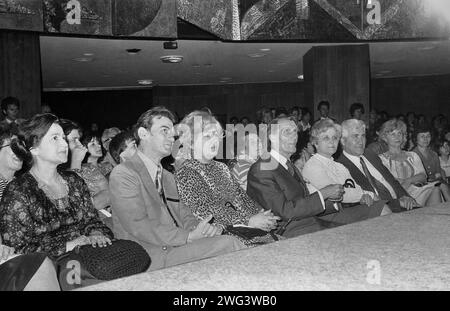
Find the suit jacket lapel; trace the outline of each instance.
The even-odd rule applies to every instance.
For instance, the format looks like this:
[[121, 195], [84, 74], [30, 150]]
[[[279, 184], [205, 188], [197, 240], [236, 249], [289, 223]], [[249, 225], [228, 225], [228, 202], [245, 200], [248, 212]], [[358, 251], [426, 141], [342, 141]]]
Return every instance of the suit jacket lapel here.
[[351, 161], [343, 154], [342, 154], [339, 159], [339, 163], [340, 162], [349, 170], [351, 175], [355, 180], [355, 182], [361, 186], [364, 190], [367, 190], [374, 191], [367, 178], [360, 170], [359, 168], [354, 165], [352, 161]]
[[144, 163], [139, 156], [138, 156], [136, 152], [135, 154], [130, 160], [130, 161], [133, 165], [133, 166], [136, 171], [140, 176], [143, 182], [144, 187], [147, 191], [150, 197], [154, 198], [156, 200], [160, 201], [159, 193], [158, 192], [156, 188], [156, 186], [149, 173]]

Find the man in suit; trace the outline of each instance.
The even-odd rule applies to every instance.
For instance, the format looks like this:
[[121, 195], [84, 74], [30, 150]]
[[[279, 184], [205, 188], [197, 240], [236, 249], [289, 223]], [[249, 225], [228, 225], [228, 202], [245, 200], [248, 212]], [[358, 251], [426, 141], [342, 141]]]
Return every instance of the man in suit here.
[[282, 218], [279, 233], [286, 237], [292, 237], [321, 230], [334, 225], [331, 223], [322, 221], [317, 217], [337, 212], [336, 206], [331, 200], [338, 200], [342, 197], [344, 190], [342, 185], [330, 185], [311, 194], [300, 173], [289, 159], [296, 150], [297, 136], [297, 127], [295, 121], [288, 117], [276, 118], [270, 123], [268, 135], [271, 145], [270, 156], [258, 160], [249, 170], [248, 177], [247, 194], [266, 210], [270, 210], [277, 216]]
[[342, 122], [342, 134], [341, 143], [343, 147], [343, 152], [337, 160], [347, 168], [355, 182], [365, 191], [371, 193], [374, 200], [385, 200], [392, 212], [399, 212], [412, 209], [419, 206], [415, 200], [409, 196], [405, 190], [389, 171], [382, 163], [380, 158], [373, 152], [369, 149], [365, 149], [366, 139], [366, 130], [364, 121], [354, 119], [350, 119]]
[[242, 243], [233, 237], [221, 235], [223, 229], [210, 223], [211, 216], [206, 218], [199, 222], [189, 209], [180, 202], [174, 178], [172, 174], [162, 168], [161, 159], [171, 154], [174, 137], [174, 130], [173, 123], [175, 119], [172, 113], [163, 107], [155, 107], [142, 114], [135, 126], [135, 136], [138, 146], [138, 150], [132, 158], [115, 167], [110, 176], [110, 185], [114, 234], [118, 238], [136, 241], [146, 249], [152, 260], [150, 270], [158, 269], [210, 257], [238, 250], [244, 247]]

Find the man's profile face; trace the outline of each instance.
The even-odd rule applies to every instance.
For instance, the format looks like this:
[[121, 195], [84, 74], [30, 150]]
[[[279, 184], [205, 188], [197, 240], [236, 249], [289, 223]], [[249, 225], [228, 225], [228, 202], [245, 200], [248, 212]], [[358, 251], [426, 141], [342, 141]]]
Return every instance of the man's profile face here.
[[358, 128], [351, 128], [348, 133], [348, 136], [341, 139], [344, 151], [352, 155], [357, 156], [361, 156], [364, 152], [366, 142], [366, 138], [365, 129], [362, 127]]

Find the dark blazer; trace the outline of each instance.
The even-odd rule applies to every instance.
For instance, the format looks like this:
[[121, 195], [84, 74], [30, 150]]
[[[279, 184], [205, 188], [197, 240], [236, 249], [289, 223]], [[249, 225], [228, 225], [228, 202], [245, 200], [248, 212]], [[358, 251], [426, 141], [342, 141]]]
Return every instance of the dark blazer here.
[[[378, 170], [383, 177], [391, 186], [396, 193], [397, 199], [390, 203], [389, 206], [394, 211], [399, 211], [398, 199], [404, 196], [410, 196], [407, 192], [383, 164], [378, 156], [374, 152], [367, 148], [364, 153], [364, 157]], [[363, 190], [368, 191], [375, 192], [365, 175], [342, 153], [336, 161], [344, 165], [349, 171], [352, 177], [357, 184], [360, 185]]]
[[[326, 208], [325, 212], [318, 193], [309, 195], [304, 192], [301, 182], [294, 177], [277, 161], [272, 157], [266, 159], [260, 159], [250, 167], [248, 175], [247, 194], [265, 209], [270, 210], [276, 215], [282, 218], [280, 225], [281, 228], [291, 219], [293, 220], [287, 225], [286, 230], [283, 235], [287, 237], [291, 237], [320, 230], [325, 228], [315, 216], [320, 216], [336, 212], [331, 202], [326, 201]], [[295, 167], [298, 177], [302, 178], [300, 173]]]

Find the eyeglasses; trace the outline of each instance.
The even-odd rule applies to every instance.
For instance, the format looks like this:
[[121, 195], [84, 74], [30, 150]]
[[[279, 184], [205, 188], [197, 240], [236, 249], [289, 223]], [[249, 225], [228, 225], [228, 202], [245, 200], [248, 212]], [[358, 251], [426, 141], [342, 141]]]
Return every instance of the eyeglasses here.
[[8, 144], [6, 145], [0, 146], [0, 149], [2, 149], [2, 148], [10, 146], [10, 144]]

